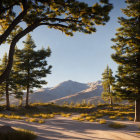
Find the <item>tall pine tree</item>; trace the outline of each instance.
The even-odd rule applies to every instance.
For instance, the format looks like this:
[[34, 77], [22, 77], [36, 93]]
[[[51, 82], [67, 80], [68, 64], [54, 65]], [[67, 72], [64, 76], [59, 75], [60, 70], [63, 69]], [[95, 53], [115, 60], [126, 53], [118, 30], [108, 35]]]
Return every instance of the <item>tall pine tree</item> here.
[[[13, 70], [12, 70], [10, 74], [6, 79], [0, 86], [0, 93], [4, 95], [5, 95], [6, 101], [6, 109], [9, 110], [10, 108], [10, 101], [9, 97], [11, 93], [12, 95], [14, 85]], [[5, 52], [5, 56], [4, 54], [0, 67], [0, 73], [2, 73], [6, 67], [6, 66], [8, 62], [7, 52], [6, 54]]]
[[110, 101], [110, 105], [113, 105], [113, 99], [115, 95], [115, 93], [113, 91], [113, 85], [115, 81], [115, 79], [112, 74], [114, 73], [112, 71], [109, 67], [108, 65], [107, 68], [105, 70], [102, 75], [102, 85], [103, 87], [102, 98], [107, 101]]
[[112, 39], [115, 43], [115, 45], [111, 47], [116, 51], [112, 56], [113, 60], [117, 62], [119, 64], [118, 69], [117, 76], [116, 91], [120, 96], [123, 99], [134, 101], [135, 99], [135, 121], [140, 121], [140, 0], [126, 0], [127, 7], [124, 9], [122, 9], [122, 11], [127, 17], [125, 18], [121, 17], [119, 18], [119, 22], [122, 26], [117, 30], [116, 37]]
[[48, 49], [35, 50], [36, 46], [30, 35], [28, 34], [26, 41], [23, 43], [25, 44], [23, 49], [21, 50], [17, 50], [17, 54], [16, 54], [18, 58], [20, 63], [19, 62], [18, 66], [21, 72], [20, 74], [21, 74], [19, 83], [26, 89], [26, 107], [30, 106], [29, 105], [29, 93], [31, 93], [34, 87], [35, 88], [39, 88], [43, 85], [41, 84], [47, 84], [47, 81], [40, 79], [47, 76], [47, 74], [51, 74], [50, 73], [51, 66], [48, 66], [46, 59], [48, 57], [51, 55], [51, 51], [49, 47], [48, 48]]

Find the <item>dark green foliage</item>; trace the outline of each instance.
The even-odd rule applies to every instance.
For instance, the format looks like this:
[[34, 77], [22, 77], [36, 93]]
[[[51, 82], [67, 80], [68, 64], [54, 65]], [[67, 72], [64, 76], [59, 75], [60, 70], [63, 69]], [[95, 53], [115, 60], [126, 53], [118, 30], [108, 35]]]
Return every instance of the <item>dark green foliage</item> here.
[[[85, 2], [81, 2], [77, 0], [49, 0], [45, 1], [39, 0], [25, 1], [27, 0], [20, 1], [10, 0], [10, 2], [8, 1], [2, 1], [1, 5], [0, 5], [3, 11], [5, 7], [5, 12], [1, 13], [0, 16], [3, 22], [3, 32], [6, 27], [7, 29], [6, 22], [11, 23], [16, 16], [16, 11], [12, 8], [15, 6], [21, 6], [23, 11], [27, 10], [25, 14], [22, 18], [22, 22], [23, 22], [28, 26], [32, 25], [37, 24], [37, 26], [43, 25], [47, 25], [50, 28], [54, 28], [62, 31], [66, 34], [69, 35], [73, 35], [73, 32], [78, 31], [86, 33], [91, 33], [96, 31], [95, 27], [93, 27], [95, 24], [100, 25], [104, 25], [109, 19], [109, 15], [108, 17], [109, 12], [112, 8], [112, 5], [108, 3], [108, 0], [100, 0], [100, 2], [94, 4], [93, 6], [89, 7], [89, 5]], [[17, 30], [19, 30], [18, 33], [21, 31], [20, 26], [16, 26]], [[15, 32], [12, 32], [12, 36], [16, 36]], [[6, 8], [10, 7], [9, 10], [6, 10]], [[6, 16], [6, 18], [3, 17]]]
[[48, 57], [51, 55], [51, 51], [50, 48], [46, 49], [37, 50], [37, 52], [35, 49], [36, 47], [30, 35], [28, 35], [27, 39], [26, 39], [24, 48], [21, 50], [17, 50], [18, 55], [19, 59], [20, 62], [19, 62], [18, 66], [21, 72], [21, 77], [20, 81], [22, 82], [21, 84], [26, 87], [28, 84], [32, 90], [35, 87], [40, 88], [42, 84], [46, 84], [48, 83], [44, 80], [41, 80], [41, 78], [46, 77], [48, 73], [49, 74], [51, 73], [50, 71], [51, 67], [50, 65], [47, 69], [47, 64], [48, 66], [46, 59]]
[[[1, 84], [0, 85], [0, 93], [1, 95], [5, 95], [6, 99], [7, 110], [8, 108], [9, 110], [10, 106], [9, 95], [12, 94], [13, 94], [14, 90], [14, 86], [15, 88], [14, 83], [15, 79], [14, 76], [14, 72], [12, 69], [9, 77], [7, 76], [6, 80]], [[7, 65], [8, 61], [7, 53], [5, 53], [5, 55], [3, 57], [0, 67], [0, 73], [2, 73], [5, 69]]]
[[112, 74], [114, 73], [112, 71], [109, 67], [108, 65], [107, 67], [102, 75], [102, 84], [103, 88], [102, 97], [103, 99], [108, 101], [109, 100], [111, 105], [112, 103], [113, 105], [113, 99], [114, 99], [116, 95], [113, 91], [113, 85], [115, 81], [115, 79]]
[[135, 121], [140, 121], [140, 1], [138, 0], [128, 0], [126, 1], [127, 5], [127, 8], [123, 9], [122, 12], [128, 17], [126, 18], [122, 18], [124, 17], [119, 18], [119, 22], [122, 26], [117, 30], [116, 37], [117, 38], [111, 39], [117, 44], [111, 47], [116, 51], [116, 53], [112, 55], [113, 60], [119, 64], [117, 73], [116, 77], [117, 81], [115, 87], [115, 89], [118, 95], [123, 99], [134, 101], [135, 99], [136, 106], [135, 111], [136, 109], [135, 116]]
[[35, 140], [37, 136], [31, 132], [26, 130], [22, 131], [24, 130], [20, 131], [22, 130], [16, 130], [15, 132], [11, 132], [3, 133], [0, 132], [0, 140]]
[[43, 84], [47, 84], [46, 80], [40, 79], [45, 77], [48, 76], [46, 75], [51, 73], [50, 70], [52, 66], [48, 66], [46, 59], [48, 57], [51, 55], [51, 51], [49, 47], [47, 48], [49, 49], [43, 49], [35, 51], [36, 46], [30, 35], [28, 35], [26, 41], [23, 43], [25, 44], [23, 49], [21, 50], [17, 49], [15, 53], [18, 59], [17, 60], [18, 65], [17, 68], [19, 72], [19, 83], [23, 88], [23, 89], [27, 90], [27, 94], [26, 99], [27, 107], [28, 105], [29, 92], [30, 93], [31, 93], [33, 88], [40, 88]]
[[108, 126], [115, 129], [118, 129], [128, 127], [126, 125], [121, 123], [117, 123], [113, 122], [114, 123], [110, 123]]
[[140, 98], [140, 52], [140, 1], [138, 0], [128, 0], [126, 1], [127, 5], [127, 8], [123, 9], [122, 12], [128, 17], [126, 18], [122, 18], [124, 17], [119, 18], [119, 22], [121, 25], [121, 26], [118, 30], [117, 28], [116, 38], [114, 38], [111, 40], [117, 43], [113, 46], [112, 47], [116, 52], [112, 56], [113, 60], [119, 64], [118, 71], [116, 77], [117, 81], [116, 86], [116, 88], [115, 88], [118, 93], [123, 99], [134, 100]]

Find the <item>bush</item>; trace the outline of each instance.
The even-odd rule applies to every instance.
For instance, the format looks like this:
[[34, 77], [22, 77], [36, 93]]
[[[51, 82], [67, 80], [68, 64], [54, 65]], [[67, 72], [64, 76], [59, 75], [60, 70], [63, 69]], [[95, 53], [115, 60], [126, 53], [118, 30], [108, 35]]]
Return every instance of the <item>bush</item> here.
[[125, 128], [126, 126], [126, 125], [121, 123], [117, 123], [113, 122], [114, 123], [110, 123], [108, 126], [115, 129]]
[[108, 118], [113, 119], [117, 119], [117, 116], [111, 116]]
[[126, 118], [130, 121], [133, 121], [134, 119], [134, 118], [129, 116]]
[[61, 116], [64, 117], [70, 117], [72, 115], [70, 113], [66, 113], [65, 115], [65, 113], [61, 113]]
[[35, 140], [37, 136], [32, 132], [28, 130], [20, 129], [18, 130], [17, 130], [14, 132], [1, 133], [0, 131], [0, 140]]
[[45, 123], [45, 120], [41, 119], [37, 121], [39, 122], [37, 123], [43, 124], [41, 123]]
[[106, 120], [102, 119], [100, 119], [99, 122], [101, 124], [106, 124]]

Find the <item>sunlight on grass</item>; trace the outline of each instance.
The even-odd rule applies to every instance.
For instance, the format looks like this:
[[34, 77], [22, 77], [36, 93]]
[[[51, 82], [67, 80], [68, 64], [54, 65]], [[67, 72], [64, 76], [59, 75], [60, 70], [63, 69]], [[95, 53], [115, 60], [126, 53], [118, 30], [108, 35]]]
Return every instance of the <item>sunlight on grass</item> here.
[[134, 119], [134, 118], [129, 116], [126, 118], [130, 121], [133, 121]]
[[140, 135], [140, 132], [135, 133], [139, 135]]
[[39, 118], [40, 117], [45, 119], [54, 118], [56, 116], [53, 114], [34, 114], [33, 117]]
[[70, 113], [66, 113], [65, 115], [65, 113], [61, 113], [61, 116], [64, 117], [70, 117], [72, 115]]
[[0, 114], [0, 118], [13, 119], [23, 120], [23, 117], [16, 115], [10, 115]]
[[42, 124], [45, 123], [45, 120], [41, 119], [37, 121], [39, 122], [38, 123]]
[[43, 119], [29, 118], [24, 120], [27, 122], [32, 122], [41, 123], [39, 124], [44, 123], [45, 123], [45, 120]]
[[85, 119], [78, 116], [79, 117], [72, 117], [72, 120], [84, 121]]
[[30, 118], [25, 120], [27, 122], [38, 122], [38, 119], [34, 118]]
[[117, 116], [111, 116], [108, 118], [113, 119], [117, 119]]
[[99, 122], [101, 124], [106, 124], [106, 120], [104, 119], [100, 119]]

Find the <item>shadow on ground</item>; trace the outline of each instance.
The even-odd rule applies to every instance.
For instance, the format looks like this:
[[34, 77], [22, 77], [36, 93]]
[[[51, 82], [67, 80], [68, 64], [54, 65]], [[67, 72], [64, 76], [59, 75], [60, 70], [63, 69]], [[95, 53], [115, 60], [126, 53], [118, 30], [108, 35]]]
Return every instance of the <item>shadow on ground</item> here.
[[65, 118], [59, 117], [61, 118], [51, 119], [47, 120], [46, 123], [42, 124], [34, 123], [29, 123], [22, 121], [16, 120], [12, 120], [0, 119], [0, 125], [9, 125], [13, 127], [16, 127], [30, 130], [35, 132], [38, 136], [38, 140], [81, 140], [115, 140], [120, 139], [120, 136], [117, 134], [121, 133], [125, 135], [126, 139], [127, 140], [129, 139], [126, 136], [134, 138], [134, 140], [140, 139], [140, 135], [136, 135], [136, 133], [138, 130], [137, 128], [132, 125], [130, 125], [124, 129], [117, 130], [110, 128], [109, 128], [107, 124], [103, 124], [86, 122], [80, 122], [68, 119], [69, 118]]

